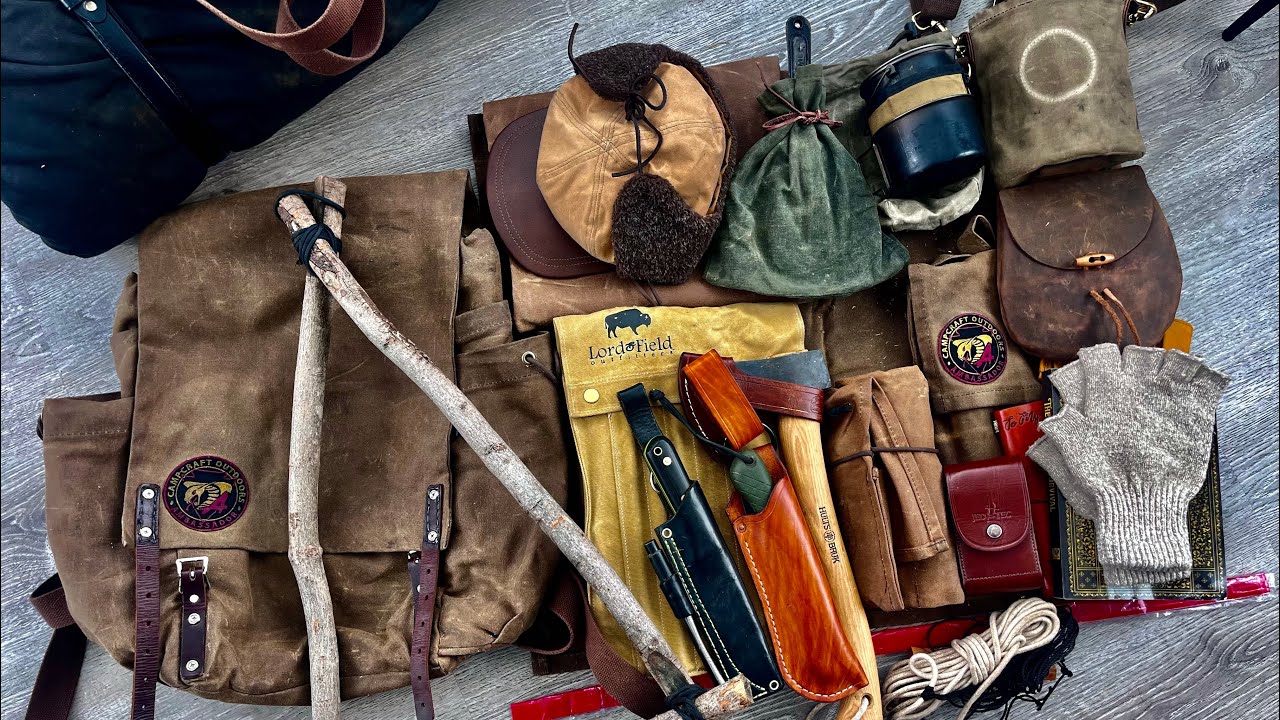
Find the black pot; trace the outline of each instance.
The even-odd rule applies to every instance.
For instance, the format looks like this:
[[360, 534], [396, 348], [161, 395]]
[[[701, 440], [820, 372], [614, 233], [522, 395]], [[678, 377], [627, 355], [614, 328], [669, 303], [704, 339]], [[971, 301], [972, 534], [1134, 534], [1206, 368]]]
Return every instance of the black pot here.
[[877, 68], [861, 85], [860, 93], [866, 102], [868, 122], [872, 129], [872, 142], [889, 187], [889, 195], [896, 197], [918, 197], [975, 174], [986, 163], [986, 150], [977, 100], [970, 94], [965, 69], [957, 60], [954, 46], [947, 42], [920, 46], [894, 57]]

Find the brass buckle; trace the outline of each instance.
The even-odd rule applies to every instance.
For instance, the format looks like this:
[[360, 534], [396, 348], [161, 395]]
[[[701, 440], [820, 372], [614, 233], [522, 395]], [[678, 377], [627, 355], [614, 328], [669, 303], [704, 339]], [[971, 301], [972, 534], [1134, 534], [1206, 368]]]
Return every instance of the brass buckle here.
[[912, 15], [911, 20], [912, 23], [918, 31], [923, 32], [930, 29], [937, 31], [944, 31], [947, 29], [944, 24], [936, 20], [930, 20], [927, 25], [921, 25], [919, 19], [921, 12], [917, 12]]
[[1154, 3], [1147, 0], [1131, 0], [1131, 6], [1137, 6], [1127, 15], [1127, 25], [1131, 26], [1136, 23], [1148, 19], [1158, 12], [1158, 8]]

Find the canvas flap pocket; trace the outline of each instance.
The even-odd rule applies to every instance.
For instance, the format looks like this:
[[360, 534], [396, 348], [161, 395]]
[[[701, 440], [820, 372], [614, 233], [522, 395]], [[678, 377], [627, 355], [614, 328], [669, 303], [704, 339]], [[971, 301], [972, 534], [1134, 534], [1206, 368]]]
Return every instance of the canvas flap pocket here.
[[[240, 549], [257, 552], [285, 552], [288, 547], [289, 440], [304, 271], [272, 211], [279, 188], [222, 197], [185, 206], [155, 222], [140, 239], [138, 285], [138, 379], [127, 497], [145, 482], [162, 487], [159, 535], [161, 549]], [[365, 338], [335, 302], [330, 304], [331, 327], [320, 456], [319, 533], [325, 552], [405, 552], [420, 547], [427, 486], [449, 483], [449, 424], [430, 400]], [[453, 319], [458, 285], [461, 220], [468, 185], [465, 171], [400, 176], [347, 178], [342, 259], [381, 311], [451, 379], [454, 375]], [[133, 528], [134, 508], [131, 502], [123, 510], [123, 527]]]
[[1011, 343], [1001, 320], [996, 296], [995, 251], [984, 251], [962, 260], [936, 265], [917, 263], [909, 267], [910, 294], [909, 311], [913, 356], [927, 378], [934, 412], [942, 414], [992, 406], [1017, 404], [1035, 399], [1040, 391], [1032, 369], [1022, 352]]

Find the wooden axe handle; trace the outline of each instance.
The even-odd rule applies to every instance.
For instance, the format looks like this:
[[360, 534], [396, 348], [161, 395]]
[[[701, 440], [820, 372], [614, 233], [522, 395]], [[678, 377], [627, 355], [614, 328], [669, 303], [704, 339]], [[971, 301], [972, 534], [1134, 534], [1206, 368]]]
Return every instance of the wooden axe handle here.
[[859, 595], [836, 516], [824, 459], [820, 422], [791, 416], [782, 416], [779, 420], [779, 437], [784, 459], [811, 534], [821, 556], [826, 560], [824, 567], [845, 633], [851, 643], [868, 681], [867, 685], [842, 701], [837, 714], [837, 720], [849, 720], [857, 714], [865, 696], [871, 703], [860, 720], [882, 720], [882, 711], [878, 668], [868, 620]]

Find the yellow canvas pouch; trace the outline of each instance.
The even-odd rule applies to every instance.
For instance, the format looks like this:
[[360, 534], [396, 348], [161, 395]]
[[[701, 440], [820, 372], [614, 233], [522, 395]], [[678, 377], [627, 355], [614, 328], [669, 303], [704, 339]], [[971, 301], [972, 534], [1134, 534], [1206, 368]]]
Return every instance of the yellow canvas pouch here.
[[[681, 665], [692, 673], [703, 672], [703, 664], [686, 630], [669, 609], [642, 545], [654, 537], [654, 527], [669, 519], [654, 489], [615, 393], [638, 382], [677, 399], [678, 361], [682, 352], [704, 353], [712, 349], [735, 359], [758, 359], [804, 350], [804, 325], [796, 304], [734, 304], [716, 308], [616, 308], [591, 314], [557, 318], [554, 323], [571, 426], [583, 478], [586, 534], [623, 579], [674, 650]], [[712, 510], [722, 510], [728, 503], [731, 485], [725, 468], [667, 413], [657, 412], [659, 426], [672, 441], [692, 478], [700, 482]], [[640, 670], [643, 666], [638, 654], [598, 598], [589, 591], [590, 610], [605, 640], [619, 656]], [[717, 513], [720, 530], [741, 569], [742, 560], [726, 514]]]

